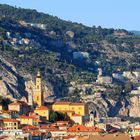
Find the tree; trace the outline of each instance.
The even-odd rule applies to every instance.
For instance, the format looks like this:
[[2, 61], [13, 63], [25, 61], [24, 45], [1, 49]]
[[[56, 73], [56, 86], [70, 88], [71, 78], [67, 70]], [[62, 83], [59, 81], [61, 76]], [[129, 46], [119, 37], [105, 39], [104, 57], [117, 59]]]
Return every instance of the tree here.
[[127, 84], [126, 82], [124, 89], [126, 93], [132, 92], [131, 91], [133, 88], [133, 84], [128, 82]]
[[62, 112], [57, 112], [59, 122], [60, 121], [65, 119], [65, 114], [61, 113]]
[[65, 114], [64, 114], [60, 112], [51, 112], [50, 117], [49, 121], [50, 120], [52, 122], [60, 121], [65, 119]]
[[49, 120], [52, 122], [54, 122], [58, 120], [58, 114], [55, 112], [51, 112]]

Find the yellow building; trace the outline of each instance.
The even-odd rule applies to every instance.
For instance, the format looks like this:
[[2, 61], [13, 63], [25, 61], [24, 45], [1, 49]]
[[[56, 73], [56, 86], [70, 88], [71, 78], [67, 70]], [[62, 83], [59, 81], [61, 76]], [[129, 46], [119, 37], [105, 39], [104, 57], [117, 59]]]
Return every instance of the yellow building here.
[[55, 102], [52, 106], [52, 110], [55, 111], [63, 113], [66, 113], [70, 118], [71, 120], [72, 118], [72, 116], [76, 115], [85, 116], [87, 113], [87, 109], [85, 104], [83, 103], [78, 103], [64, 102]]
[[52, 110], [61, 112], [62, 111], [69, 111], [70, 109], [70, 103], [72, 102], [55, 102], [52, 106]]
[[2, 127], [4, 129], [11, 130], [15, 129], [19, 129], [20, 127], [20, 122], [19, 121], [15, 119], [11, 119], [5, 118], [6, 119], [2, 119], [1, 122], [2, 124], [3, 122]]
[[76, 115], [77, 114], [83, 116], [85, 116], [87, 114], [86, 110], [87, 112], [86, 105], [83, 103], [71, 103], [70, 106], [70, 110], [74, 111]]
[[35, 104], [37, 104], [38, 107], [42, 105], [43, 104], [42, 101], [43, 103], [42, 98], [42, 88], [41, 83], [42, 83], [41, 79], [41, 75], [39, 69], [37, 74], [36, 81], [36, 87], [34, 96], [34, 100]]
[[20, 123], [20, 124], [33, 125], [38, 125], [38, 118], [37, 118], [33, 116], [25, 116], [23, 115], [18, 118], [16, 119], [21, 122]]
[[40, 116], [45, 117], [48, 121], [49, 119], [49, 113], [50, 113], [48, 108], [44, 106], [39, 106], [41, 107], [36, 108], [34, 112], [38, 114]]

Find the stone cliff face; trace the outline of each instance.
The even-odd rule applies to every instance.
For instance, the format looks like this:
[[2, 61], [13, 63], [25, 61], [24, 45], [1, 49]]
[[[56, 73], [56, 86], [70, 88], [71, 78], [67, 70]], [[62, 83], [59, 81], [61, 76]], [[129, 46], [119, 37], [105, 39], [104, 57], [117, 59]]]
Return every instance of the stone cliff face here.
[[132, 97], [127, 99], [124, 97], [125, 98], [120, 98], [120, 100], [116, 101], [115, 100], [111, 100], [103, 96], [99, 97], [101, 98], [96, 98], [92, 101], [94, 102], [90, 102], [88, 103], [89, 105], [89, 109], [90, 113], [91, 111], [95, 113], [97, 117], [104, 116], [106, 117], [109, 116], [111, 117], [121, 115], [121, 116], [138, 117], [140, 116], [140, 96], [136, 95], [135, 95]]
[[[33, 96], [35, 89], [35, 84], [31, 75], [29, 74], [20, 74], [17, 72], [15, 67], [11, 64], [7, 62], [7, 61], [0, 57], [0, 95], [4, 97], [9, 98], [12, 100], [16, 98], [16, 99], [20, 99], [24, 97], [27, 99], [28, 99], [28, 94], [32, 94]], [[43, 89], [44, 97], [48, 97], [46, 96], [50, 95], [50, 92], [45, 84], [45, 87], [43, 84]]]
[[129, 116], [134, 117], [140, 117], [140, 96], [136, 95], [133, 97], [132, 97], [130, 101], [131, 101], [131, 103], [129, 111]]
[[[35, 91], [35, 83], [32, 76], [29, 74], [19, 74], [14, 66], [2, 58], [0, 56], [0, 94], [1, 96], [9, 98], [10, 100], [19, 99], [28, 99], [28, 94], [32, 94], [33, 95]], [[95, 112], [97, 116], [113, 116], [120, 115], [134, 117], [139, 117], [140, 115], [140, 97], [139, 95], [135, 95], [129, 99], [123, 98], [121, 96], [120, 100], [117, 101], [106, 98], [105, 96], [97, 97], [92, 101], [94, 102], [89, 102], [89, 110]], [[43, 90], [44, 98], [45, 98], [50, 95], [51, 95], [52, 91], [51, 93], [50, 91], [46, 85], [43, 85]]]

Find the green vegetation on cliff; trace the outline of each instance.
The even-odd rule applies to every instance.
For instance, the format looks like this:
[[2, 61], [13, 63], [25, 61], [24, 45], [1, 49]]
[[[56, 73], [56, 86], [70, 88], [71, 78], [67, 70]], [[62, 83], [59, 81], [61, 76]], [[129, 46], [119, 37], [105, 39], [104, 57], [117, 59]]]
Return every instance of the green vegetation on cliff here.
[[[140, 59], [139, 55], [140, 51], [140, 37], [134, 35], [125, 30], [119, 29], [120, 30], [109, 29], [98, 27], [88, 27], [81, 24], [65, 21], [55, 17], [43, 13], [39, 13], [35, 10], [25, 9], [13, 7], [6, 5], [0, 5], [0, 55], [14, 65], [20, 73], [25, 72], [35, 75], [35, 72], [38, 66], [41, 70], [43, 75], [44, 81], [47, 81], [53, 88], [53, 90], [57, 96], [66, 96], [70, 82], [79, 80], [81, 82], [87, 82], [89, 83], [95, 81], [97, 73], [97, 68], [99, 67], [103, 68], [103, 72], [106, 74], [110, 74], [119, 70], [132, 70], [140, 68]], [[18, 44], [11, 46], [9, 42], [5, 42], [7, 38], [6, 36], [6, 32], [10, 32], [12, 37], [20, 40], [20, 38], [29, 38], [31, 42], [28, 46], [24, 44]], [[47, 26], [43, 30], [35, 27], [29, 26], [22, 26], [19, 22], [21, 20], [31, 24], [44, 24]], [[73, 57], [73, 52], [85, 52], [89, 54], [89, 58], [75, 59]]]

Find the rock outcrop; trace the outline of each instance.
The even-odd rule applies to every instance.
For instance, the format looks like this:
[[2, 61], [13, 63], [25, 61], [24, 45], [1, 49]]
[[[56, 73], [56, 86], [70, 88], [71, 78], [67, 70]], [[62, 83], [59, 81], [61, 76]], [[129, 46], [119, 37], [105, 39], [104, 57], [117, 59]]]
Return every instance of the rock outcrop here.
[[[19, 74], [14, 66], [8, 62], [4, 59], [0, 57], [0, 96], [7, 97], [5, 98], [10, 98], [10, 100], [17, 99], [22, 99], [24, 96], [28, 101], [28, 94], [32, 94], [33, 95], [35, 91], [35, 82], [33, 80], [32, 76], [29, 74]], [[46, 97], [50, 95], [50, 93], [51, 93], [46, 85], [43, 85], [43, 91], [44, 97]]]
[[[32, 94], [33, 95], [35, 91], [35, 83], [32, 76], [29, 74], [22, 74], [18, 72], [17, 71], [15, 67], [4, 59], [0, 57], [0, 96], [2, 96], [11, 99], [9, 100], [20, 99], [28, 100], [28, 94]], [[107, 117], [108, 116], [113, 116], [120, 115], [134, 117], [139, 117], [140, 115], [140, 97], [139, 95], [135, 95], [132, 97], [128, 99], [121, 97], [120, 100], [117, 101], [109, 99], [105, 96], [100, 95], [102, 96], [98, 97], [96, 97], [92, 102], [88, 102], [89, 106], [89, 111], [92, 111], [96, 113], [96, 116], [100, 117], [101, 116]], [[43, 89], [44, 99], [52, 93], [49, 89], [44, 83], [43, 85]]]
[[129, 111], [129, 116], [134, 117], [139, 117], [140, 115], [140, 96], [138, 96], [136, 95], [132, 97], [130, 101], [131, 103]]
[[97, 117], [103, 116], [105, 117], [109, 116], [112, 117], [120, 115], [120, 116], [139, 117], [140, 115], [140, 96], [136, 95], [133, 96], [133, 97], [126, 99], [126, 97], [120, 98], [120, 100], [116, 101], [115, 100], [111, 100], [105, 97], [106, 96], [102, 96], [99, 98], [95, 98], [92, 102], [88, 102], [89, 107], [89, 111], [95, 113]]

